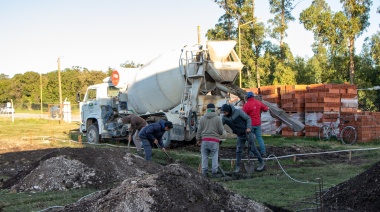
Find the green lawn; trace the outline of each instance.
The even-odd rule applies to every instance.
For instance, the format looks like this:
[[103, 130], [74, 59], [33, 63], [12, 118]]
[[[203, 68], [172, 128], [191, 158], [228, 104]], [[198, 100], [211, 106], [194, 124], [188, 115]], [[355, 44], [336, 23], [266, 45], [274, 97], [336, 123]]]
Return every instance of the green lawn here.
[[[287, 209], [293, 211], [316, 207], [314, 203], [316, 194], [321, 185], [325, 189], [343, 182], [364, 171], [380, 159], [380, 150], [371, 148], [378, 148], [380, 141], [350, 146], [342, 145], [339, 141], [321, 142], [317, 139], [303, 138], [283, 138], [279, 136], [264, 136], [265, 142], [267, 146], [287, 148], [311, 149], [323, 151], [334, 151], [353, 150], [351, 154], [351, 161], [349, 161], [349, 152], [343, 154], [343, 161], [338, 163], [324, 160], [322, 155], [318, 157], [305, 156], [300, 159], [295, 156], [277, 159], [267, 160], [267, 170], [263, 172], [255, 172], [250, 178], [238, 180], [211, 179], [240, 194], [246, 196], [256, 201]], [[19, 139], [23, 137], [42, 136], [46, 135], [64, 139], [77, 139], [79, 135], [71, 132], [79, 127], [77, 123], [60, 123], [56, 121], [41, 119], [34, 119], [16, 120], [13, 124], [6, 118], [0, 119], [0, 140], [10, 139], [8, 138]], [[5, 190], [1, 191], [0, 208], [4, 211], [30, 211], [42, 209], [54, 205], [61, 205], [76, 201], [82, 196], [94, 192], [94, 190], [74, 190], [63, 192], [51, 192], [30, 194], [22, 193], [18, 194]], [[200, 161], [199, 154], [178, 149], [173, 149], [168, 152], [174, 158], [197, 170]], [[155, 154], [153, 160], [161, 164], [167, 163], [166, 156], [154, 148]], [[236, 139], [228, 139], [223, 143], [223, 147], [235, 147]], [[229, 161], [222, 161], [222, 168], [228, 172], [233, 170]], [[57, 147], [69, 146], [74, 148], [73, 144], [56, 142]], [[356, 149], [363, 149], [357, 152]], [[116, 145], [125, 145], [116, 143]]]

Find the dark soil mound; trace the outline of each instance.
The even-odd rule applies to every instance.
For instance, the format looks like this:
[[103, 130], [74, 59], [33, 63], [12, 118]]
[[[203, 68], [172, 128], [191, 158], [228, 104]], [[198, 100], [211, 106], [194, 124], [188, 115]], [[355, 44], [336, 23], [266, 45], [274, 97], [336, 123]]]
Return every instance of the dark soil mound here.
[[88, 196], [75, 203], [57, 209], [46, 209], [53, 211], [172, 211], [250, 211], [271, 211], [262, 205], [232, 192], [226, 189], [221, 185], [203, 176], [190, 168], [180, 164], [175, 164], [164, 166], [145, 160], [137, 155], [126, 153], [123, 149], [101, 148], [83, 148], [77, 149], [63, 148], [32, 152], [21, 154], [22, 159], [16, 154], [10, 153], [0, 155], [0, 165], [4, 166], [3, 173], [10, 178], [3, 183], [3, 187], [23, 192], [41, 192], [45, 191], [74, 189], [86, 187], [105, 189]]
[[260, 204], [249, 199], [245, 198], [226, 189], [222, 186], [206, 178], [187, 167], [179, 164], [173, 164], [164, 167], [156, 174], [127, 179], [119, 186], [109, 190], [94, 194], [81, 201], [74, 204], [68, 205], [63, 208], [50, 211], [145, 211], [158, 211], [163, 212], [168, 211], [173, 212], [192, 211], [196, 212], [203, 211], [209, 211], [214, 212], [227, 211], [271, 211]]
[[[133, 154], [126, 154], [125, 150], [105, 148], [83, 148], [79, 149], [65, 148], [60, 149], [52, 149], [39, 152], [39, 159], [35, 152], [33, 160], [27, 160], [30, 164], [25, 163], [19, 166], [18, 172], [9, 179], [3, 183], [3, 188], [9, 188], [21, 191], [35, 191], [62, 190], [73, 188], [88, 187], [100, 188], [112, 185], [114, 183], [122, 182], [125, 178], [140, 176], [155, 173], [161, 168], [161, 165], [146, 161], [142, 158]], [[12, 158], [12, 154], [5, 154], [1, 157], [9, 161], [16, 160]]]
[[329, 189], [329, 190], [324, 193], [322, 201], [323, 203], [323, 208], [327, 211], [380, 211], [380, 161], [366, 171], [349, 180]]

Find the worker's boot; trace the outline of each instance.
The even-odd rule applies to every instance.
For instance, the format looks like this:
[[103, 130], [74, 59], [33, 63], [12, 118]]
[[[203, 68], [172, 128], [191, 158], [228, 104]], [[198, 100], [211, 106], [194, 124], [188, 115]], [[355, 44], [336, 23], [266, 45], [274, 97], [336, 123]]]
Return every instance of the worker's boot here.
[[144, 155], [143, 151], [139, 150], [141, 151], [137, 151], [137, 155], [139, 155], [141, 157], [145, 156]]
[[240, 173], [240, 167], [241, 166], [237, 165], [235, 170], [234, 173]]
[[220, 176], [216, 173], [212, 173], [212, 178], [219, 178]]
[[265, 168], [265, 164], [264, 160], [261, 160], [260, 163], [259, 167], [255, 170], [259, 172], [260, 172], [264, 170]]

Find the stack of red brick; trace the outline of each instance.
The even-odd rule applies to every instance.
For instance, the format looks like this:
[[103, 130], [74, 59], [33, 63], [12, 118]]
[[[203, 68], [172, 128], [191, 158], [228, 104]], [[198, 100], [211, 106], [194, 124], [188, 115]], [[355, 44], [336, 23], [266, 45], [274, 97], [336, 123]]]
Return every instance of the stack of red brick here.
[[[357, 142], [369, 142], [380, 138], [380, 122], [376, 121], [380, 119], [380, 113], [368, 112], [359, 112], [358, 107], [357, 86], [349, 84], [313, 84], [311, 85], [299, 85], [287, 86], [277, 85], [246, 89], [248, 91], [252, 91], [256, 94], [260, 94], [262, 99], [284, 110], [290, 116], [300, 121], [305, 124], [305, 130], [302, 132], [293, 132], [290, 128], [285, 125], [280, 126], [280, 120], [271, 120], [269, 124], [262, 120], [263, 124], [263, 133], [273, 134], [280, 131], [283, 136], [291, 137], [295, 136], [318, 137], [318, 133], [319, 129], [323, 124], [332, 121], [326, 114], [338, 114], [342, 119], [349, 120], [348, 125], [354, 126], [357, 130], [358, 136]], [[270, 126], [271, 129], [265, 131], [265, 126]]]
[[348, 125], [354, 126], [356, 128], [358, 136], [358, 142], [368, 142], [372, 141], [377, 140], [380, 138], [380, 113], [378, 112], [372, 112], [365, 111], [361, 112], [341, 112], [340, 115], [346, 119], [344, 120], [349, 120]]

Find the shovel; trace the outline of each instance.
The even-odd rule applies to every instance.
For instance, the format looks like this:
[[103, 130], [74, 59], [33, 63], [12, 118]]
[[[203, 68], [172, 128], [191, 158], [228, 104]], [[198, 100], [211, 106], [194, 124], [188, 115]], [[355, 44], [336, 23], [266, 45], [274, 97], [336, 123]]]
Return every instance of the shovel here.
[[168, 158], [169, 162], [172, 163], [174, 162], [174, 159], [167, 153], [165, 149], [163, 149], [159, 143], [155, 144], [160, 148], [161, 148]]
[[[224, 171], [221, 166], [220, 159], [220, 154], [219, 156], [220, 151], [218, 151], [218, 167], [221, 172], [224, 178], [226, 175]], [[222, 141], [218, 144], [221, 145]]]
[[130, 153], [130, 144], [132, 139], [130, 135], [129, 134], [128, 141], [128, 153]]
[[221, 166], [220, 161], [218, 164], [218, 167], [221, 172], [224, 178], [226, 175], [225, 173]]
[[250, 133], [245, 134], [247, 135], [248, 147], [248, 163], [245, 167], [246, 172], [250, 174], [253, 173], [254, 173], [255, 169], [254, 170], [254, 165], [253, 161], [250, 160], [250, 148], [251, 150], [250, 146], [251, 148], [250, 144], [251, 140]]

